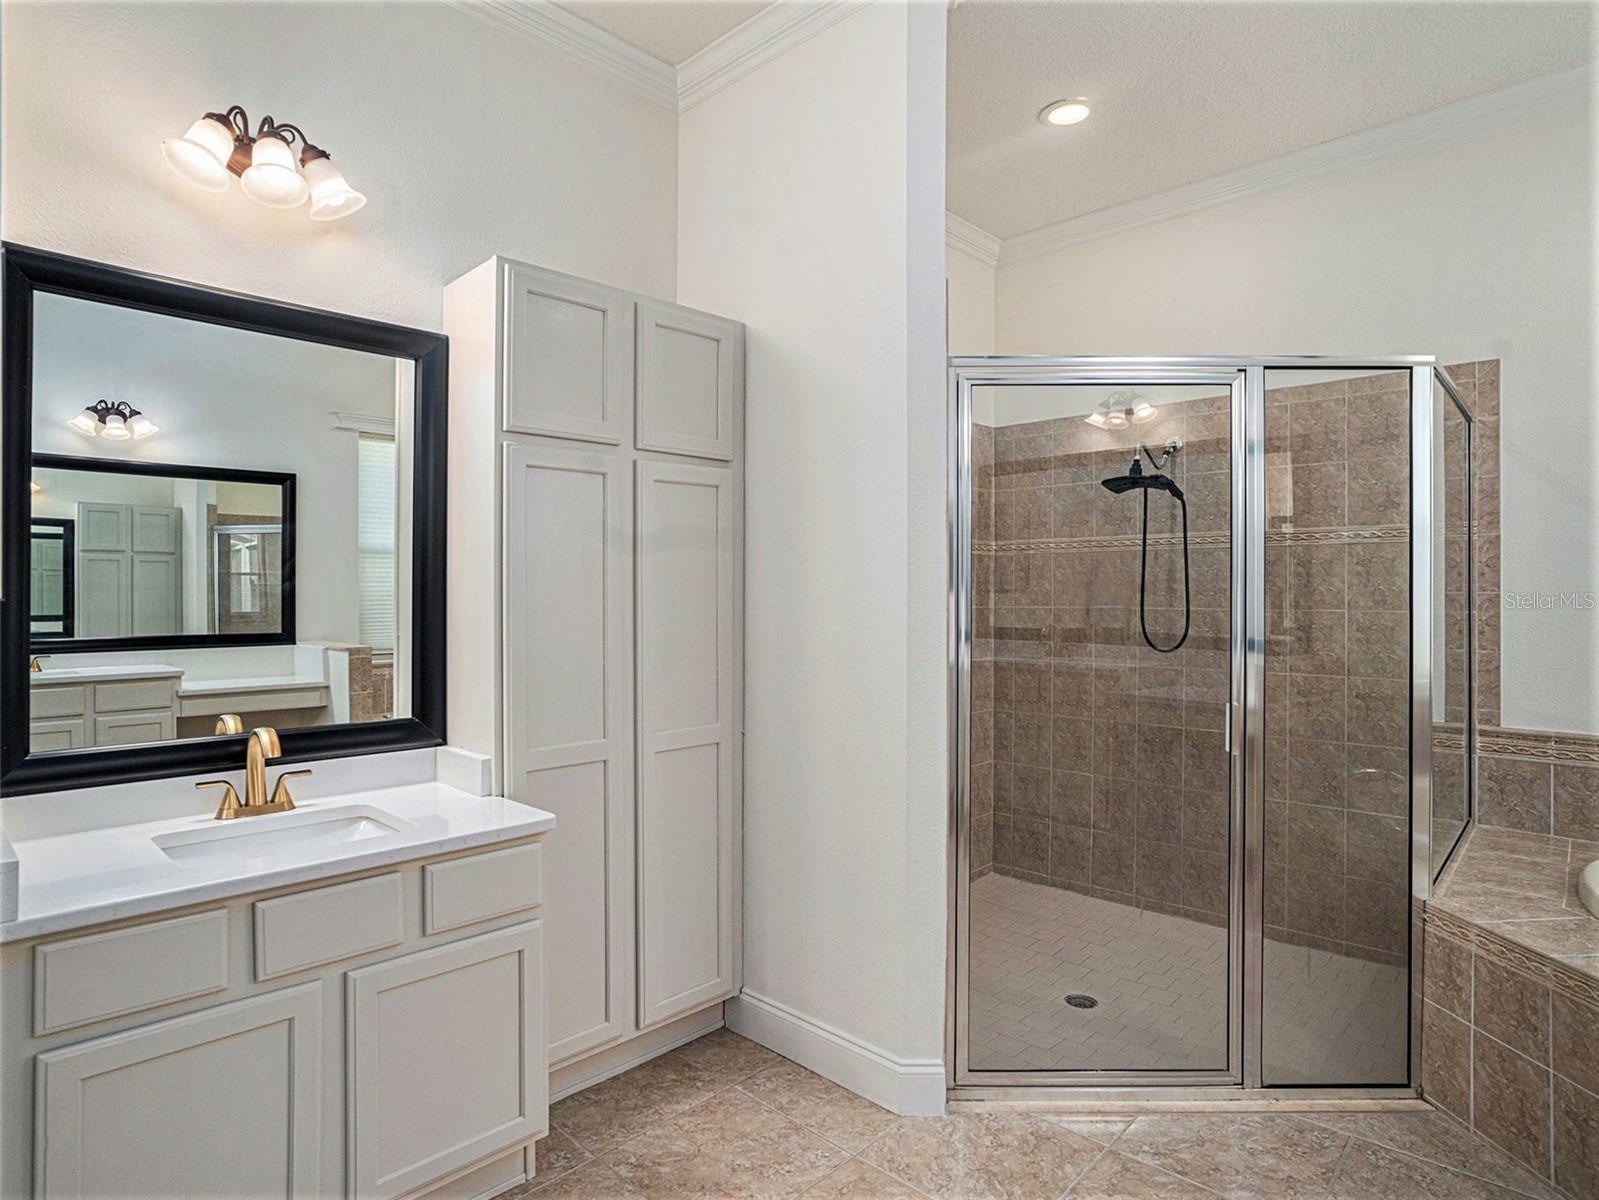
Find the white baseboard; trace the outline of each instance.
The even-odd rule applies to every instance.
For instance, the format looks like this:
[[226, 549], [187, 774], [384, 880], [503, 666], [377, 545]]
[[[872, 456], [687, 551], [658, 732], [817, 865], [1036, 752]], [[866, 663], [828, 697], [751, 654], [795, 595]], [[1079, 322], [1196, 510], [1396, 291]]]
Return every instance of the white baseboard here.
[[726, 1023], [731, 1030], [767, 1047], [899, 1115], [939, 1115], [945, 1111], [946, 1069], [941, 1059], [901, 1059], [836, 1028], [747, 989], [726, 1003]]

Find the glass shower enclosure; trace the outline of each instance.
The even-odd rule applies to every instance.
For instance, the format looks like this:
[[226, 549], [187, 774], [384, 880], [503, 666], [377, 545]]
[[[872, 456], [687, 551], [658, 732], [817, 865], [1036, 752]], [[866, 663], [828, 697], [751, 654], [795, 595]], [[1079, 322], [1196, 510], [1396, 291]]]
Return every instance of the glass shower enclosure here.
[[1471, 414], [1433, 359], [1196, 358], [961, 358], [951, 359], [951, 938], [948, 1052], [952, 1096], [1229, 1096], [1281, 1091], [1364, 1096], [1412, 1095], [1419, 1081], [1420, 903], [1469, 819], [1471, 800]]

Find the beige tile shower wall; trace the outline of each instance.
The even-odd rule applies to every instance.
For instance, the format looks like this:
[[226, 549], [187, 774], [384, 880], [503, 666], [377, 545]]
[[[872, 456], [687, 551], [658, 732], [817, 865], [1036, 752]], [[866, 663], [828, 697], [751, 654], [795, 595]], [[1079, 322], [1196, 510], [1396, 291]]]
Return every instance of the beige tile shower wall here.
[[[1227, 399], [1214, 398], [1174, 407], [1157, 421], [1120, 434], [1095, 429], [1078, 417], [999, 427], [993, 434], [993, 544], [977, 555], [979, 591], [977, 658], [993, 660], [992, 866], [994, 871], [1220, 924], [1227, 910], [1228, 762], [1221, 740], [1227, 693], [1229, 472]], [[1126, 471], [1136, 438], [1156, 447], [1175, 435], [1186, 443], [1170, 472], [1190, 497], [1193, 627], [1181, 650], [1161, 655], [1144, 644], [1138, 614], [1141, 496], [1109, 494], [1099, 480]], [[1151, 632], [1162, 645], [1174, 641], [1182, 628], [1181, 527], [1177, 505], [1158, 492], [1151, 499], [1148, 618]], [[974, 844], [985, 835], [974, 817]]]

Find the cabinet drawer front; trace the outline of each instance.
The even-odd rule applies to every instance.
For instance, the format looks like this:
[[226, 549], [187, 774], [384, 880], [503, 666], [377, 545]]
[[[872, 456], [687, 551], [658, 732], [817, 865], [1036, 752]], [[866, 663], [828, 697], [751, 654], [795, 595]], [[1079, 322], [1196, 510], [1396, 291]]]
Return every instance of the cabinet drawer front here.
[[254, 903], [255, 975], [258, 982], [400, 944], [403, 939], [403, 918], [400, 876], [398, 872]]
[[34, 1034], [38, 1036], [224, 989], [228, 985], [227, 922], [225, 911], [215, 911], [40, 945], [35, 948]]
[[86, 688], [82, 686], [36, 687], [31, 689], [30, 716], [35, 719], [81, 716], [86, 710]]
[[89, 733], [87, 720], [83, 718], [71, 718], [59, 720], [30, 720], [30, 751], [43, 752], [81, 748], [89, 743]]
[[95, 688], [95, 708], [97, 712], [118, 712], [170, 708], [173, 702], [174, 686], [172, 679], [158, 679], [99, 684]]
[[542, 902], [542, 844], [535, 843], [424, 867], [425, 933], [429, 935], [535, 907]]

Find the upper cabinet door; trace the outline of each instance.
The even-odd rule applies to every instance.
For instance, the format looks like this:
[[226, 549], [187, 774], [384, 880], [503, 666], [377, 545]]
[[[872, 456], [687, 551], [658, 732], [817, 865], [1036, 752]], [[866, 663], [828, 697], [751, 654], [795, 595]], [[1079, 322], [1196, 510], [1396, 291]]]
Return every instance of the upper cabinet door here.
[[653, 301], [640, 301], [637, 306], [638, 371], [637, 448], [729, 461], [735, 454], [734, 412], [742, 386], [742, 325], [682, 307]]
[[512, 264], [507, 269], [504, 429], [508, 432], [553, 436], [620, 445], [626, 436], [633, 376], [633, 303], [625, 293], [557, 273]]

